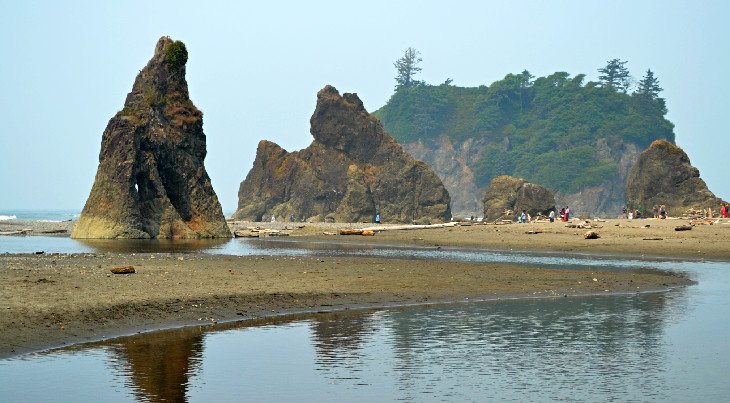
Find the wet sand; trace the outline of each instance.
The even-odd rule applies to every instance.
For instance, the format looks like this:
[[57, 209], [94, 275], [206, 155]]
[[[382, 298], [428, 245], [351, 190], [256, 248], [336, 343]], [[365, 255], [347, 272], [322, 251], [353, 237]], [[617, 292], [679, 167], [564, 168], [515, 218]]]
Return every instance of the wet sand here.
[[[266, 317], [278, 315], [400, 305], [522, 297], [565, 297], [599, 293], [631, 293], [665, 289], [692, 284], [691, 280], [678, 275], [653, 271], [637, 273], [611, 273], [549, 269], [503, 264], [481, 264], [360, 257], [242, 257], [199, 254], [105, 254], [70, 255], [0, 255], [0, 359], [32, 351], [171, 327], [214, 324], [218, 322]], [[111, 267], [133, 265], [136, 274], [116, 275], [110, 273]]]

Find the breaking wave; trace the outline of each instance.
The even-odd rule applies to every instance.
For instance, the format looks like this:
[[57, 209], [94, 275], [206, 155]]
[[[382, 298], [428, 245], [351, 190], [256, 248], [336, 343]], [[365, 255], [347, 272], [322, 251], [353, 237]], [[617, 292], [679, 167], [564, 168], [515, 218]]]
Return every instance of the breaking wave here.
[[15, 215], [0, 215], [0, 221], [8, 220], [12, 220], [17, 219], [17, 216]]

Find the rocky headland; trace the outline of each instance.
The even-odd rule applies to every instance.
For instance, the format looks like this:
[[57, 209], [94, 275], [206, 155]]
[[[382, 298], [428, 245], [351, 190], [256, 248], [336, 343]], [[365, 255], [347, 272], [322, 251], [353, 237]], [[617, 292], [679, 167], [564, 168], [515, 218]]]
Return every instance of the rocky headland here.
[[204, 166], [206, 146], [202, 114], [190, 100], [185, 76], [188, 53], [182, 42], [163, 37], [157, 43], [153, 57], [137, 76], [131, 92], [127, 95], [124, 108], [111, 118], [103, 134], [98, 169], [90, 195], [71, 235], [75, 238], [204, 238], [231, 237], [221, 207]]
[[524, 211], [533, 216], [540, 214], [547, 216], [551, 210], [554, 210], [556, 205], [554, 196], [552, 192], [544, 187], [536, 184], [531, 183], [524, 179], [505, 176], [494, 177], [485, 193], [483, 201], [484, 209], [484, 221], [493, 221], [498, 219], [503, 216], [505, 211], [510, 210], [516, 213]]
[[628, 204], [629, 208], [637, 208], [641, 207], [646, 211], [656, 205], [665, 205], [672, 210], [672, 215], [680, 215], [687, 210], [713, 208], [716, 212], [723, 200], [714, 195], [700, 177], [699, 170], [691, 165], [689, 158], [681, 148], [665, 140], [656, 140], [640, 155], [630, 174], [626, 188]]
[[377, 213], [386, 222], [443, 222], [451, 219], [450, 197], [439, 178], [425, 163], [413, 159], [383, 128], [379, 120], [367, 112], [357, 94], [345, 93], [341, 95], [333, 86], [327, 86], [317, 93], [317, 106], [310, 120], [313, 143], [302, 151], [288, 152], [272, 142], [263, 140], [259, 143], [254, 165], [240, 186], [238, 208], [233, 217], [238, 220], [267, 221], [272, 217], [294, 221], [343, 222], [372, 222]]

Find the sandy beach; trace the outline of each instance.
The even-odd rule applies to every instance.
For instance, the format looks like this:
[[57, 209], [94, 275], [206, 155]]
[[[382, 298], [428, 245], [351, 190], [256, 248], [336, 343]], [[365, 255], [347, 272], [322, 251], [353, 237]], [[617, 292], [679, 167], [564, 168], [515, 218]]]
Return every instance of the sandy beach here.
[[[0, 358], [50, 348], [165, 328], [196, 325], [213, 326], [217, 323], [290, 314], [416, 304], [523, 297], [568, 297], [599, 293], [630, 293], [661, 290], [693, 284], [691, 279], [657, 271], [630, 273], [575, 271], [494, 263], [483, 264], [367, 257], [257, 257], [219, 256], [200, 253], [167, 254], [106, 253], [91, 254], [0, 255], [0, 327]], [[730, 261], [730, 226], [723, 220], [713, 225], [696, 225], [689, 231], [675, 231], [673, 227], [684, 224], [686, 220], [608, 220], [592, 223], [602, 238], [589, 240], [583, 238], [584, 229], [566, 227], [565, 223], [546, 223], [495, 225], [476, 224], [434, 229], [385, 231], [369, 236], [328, 235], [342, 228], [371, 226], [359, 224], [232, 223], [233, 230], [254, 226], [283, 230], [290, 235], [285, 240], [430, 247], [453, 247], [653, 258], [706, 259]], [[110, 268], [132, 265], [137, 273], [126, 275], [113, 275]]]
[[[233, 230], [254, 227], [280, 229], [293, 228], [289, 236], [326, 241], [381, 244], [432, 246], [446, 246], [500, 250], [617, 255], [625, 257], [685, 258], [698, 259], [730, 260], [730, 219], [713, 219], [713, 225], [694, 225], [690, 231], [674, 231], [677, 226], [689, 225], [692, 220], [671, 218], [667, 219], [641, 219], [637, 220], [611, 219], [589, 222], [593, 228], [588, 229], [567, 227], [586, 221], [516, 224], [496, 225], [492, 224], [470, 223], [449, 228], [414, 230], [382, 231], [373, 236], [346, 236], [324, 235], [334, 233], [343, 228], [358, 228], [373, 227], [371, 223], [347, 224], [320, 224], [264, 223], [234, 222], [229, 224]], [[594, 231], [601, 235], [599, 239], [584, 239], [583, 235], [589, 231]]]

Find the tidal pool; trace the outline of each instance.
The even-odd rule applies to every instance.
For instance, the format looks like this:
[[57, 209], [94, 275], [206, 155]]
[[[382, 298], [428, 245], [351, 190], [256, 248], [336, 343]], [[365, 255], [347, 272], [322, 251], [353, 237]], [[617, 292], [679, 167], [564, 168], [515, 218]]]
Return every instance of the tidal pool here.
[[[339, 313], [258, 321], [212, 328], [191, 328], [147, 334], [0, 361], [0, 400], [11, 402], [72, 402], [83, 401], [128, 402], [349, 401], [360, 402], [385, 401], [518, 401], [727, 402], [730, 398], [730, 267], [723, 262], [644, 261], [644, 265], [685, 272], [700, 284], [668, 292], [615, 296], [497, 301]], [[596, 267], [596, 259], [574, 256], [573, 266]], [[598, 262], [604, 266], [622, 261], [614, 259]], [[638, 264], [632, 259], [625, 266]]]

